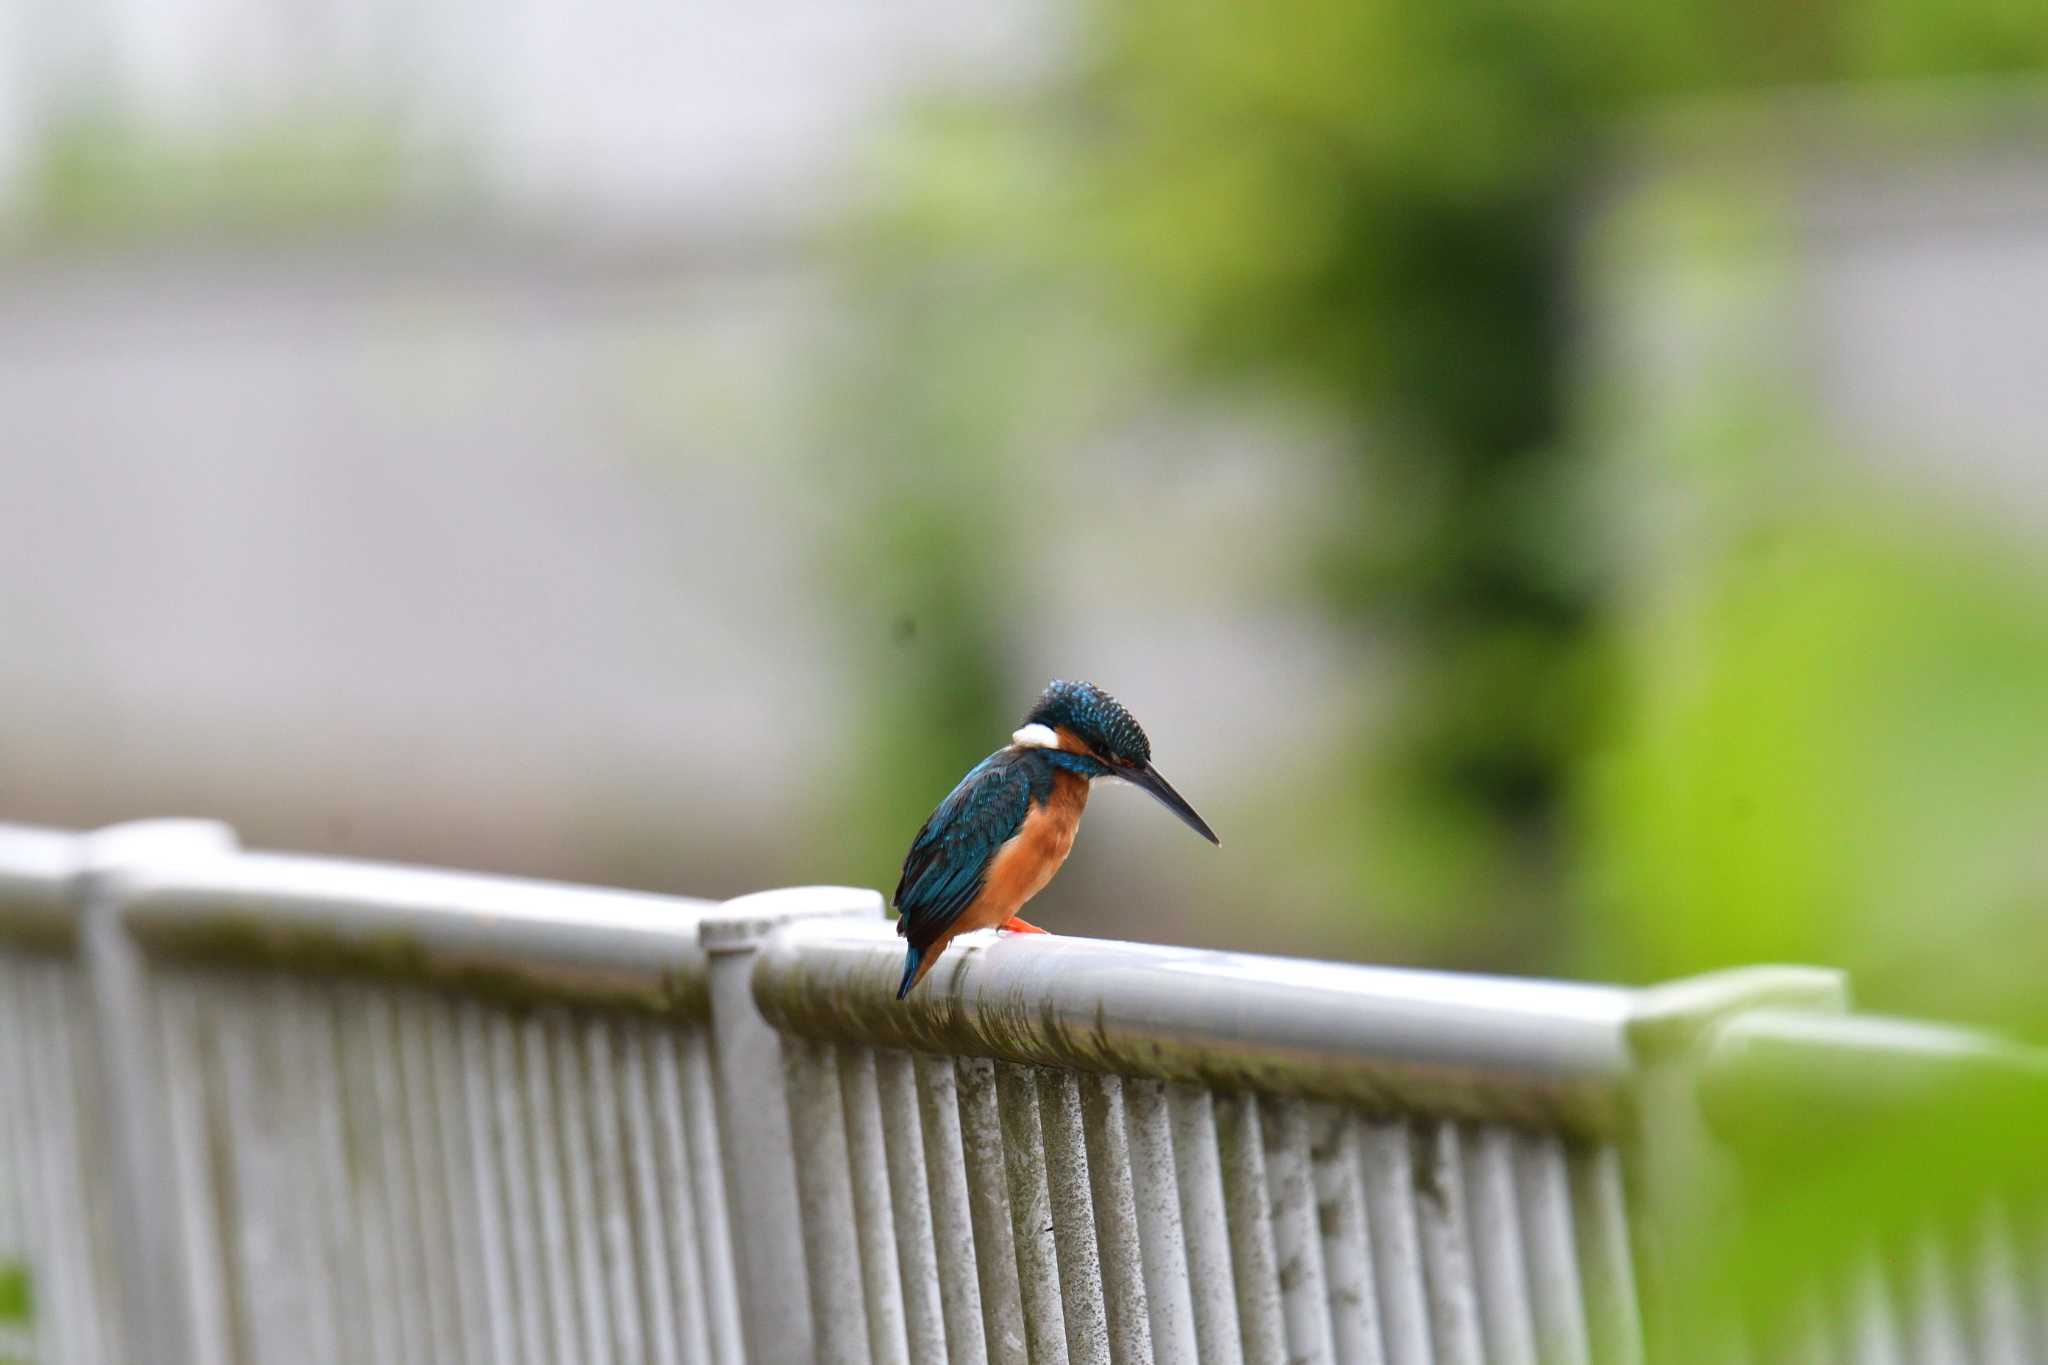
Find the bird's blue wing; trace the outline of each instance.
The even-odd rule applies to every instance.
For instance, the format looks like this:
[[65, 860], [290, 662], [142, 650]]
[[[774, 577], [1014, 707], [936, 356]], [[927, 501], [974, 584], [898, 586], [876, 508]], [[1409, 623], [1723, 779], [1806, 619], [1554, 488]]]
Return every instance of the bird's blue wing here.
[[988, 867], [996, 851], [1020, 829], [1028, 813], [1032, 796], [1032, 775], [1024, 765], [1009, 761], [1009, 752], [1001, 750], [969, 772], [926, 821], [912, 843], [894, 899], [900, 914], [897, 931], [920, 949], [937, 940], [983, 889]]

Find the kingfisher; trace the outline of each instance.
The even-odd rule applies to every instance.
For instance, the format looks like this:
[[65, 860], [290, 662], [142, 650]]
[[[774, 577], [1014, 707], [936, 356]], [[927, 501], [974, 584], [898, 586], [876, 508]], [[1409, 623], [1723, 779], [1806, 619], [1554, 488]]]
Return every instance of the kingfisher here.
[[1146, 790], [1210, 843], [1221, 845], [1215, 833], [1152, 765], [1149, 740], [1134, 718], [1113, 696], [1090, 682], [1052, 681], [1009, 742], [971, 769], [924, 823], [911, 844], [894, 897], [898, 934], [908, 940], [907, 960], [896, 998], [903, 999], [934, 965], [955, 935], [989, 927], [1030, 934], [1047, 932], [1016, 917], [1018, 910], [1047, 885], [1069, 854], [1093, 781], [1118, 778]]

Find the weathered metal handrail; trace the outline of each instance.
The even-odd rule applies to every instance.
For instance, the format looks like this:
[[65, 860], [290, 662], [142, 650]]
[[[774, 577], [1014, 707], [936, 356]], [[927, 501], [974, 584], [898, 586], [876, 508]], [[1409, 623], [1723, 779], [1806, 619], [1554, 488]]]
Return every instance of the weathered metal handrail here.
[[755, 975], [755, 1000], [772, 1024], [801, 1036], [1325, 1099], [1385, 1112], [1515, 1121], [1594, 1136], [1614, 1133], [1633, 1064], [1626, 1032], [1634, 997], [1621, 988], [1465, 974], [1392, 969], [1072, 937], [975, 935], [963, 939], [908, 1000], [894, 998], [902, 963], [902, 942], [885, 922], [796, 922], [767, 946]]
[[1718, 1137], [1739, 1148], [1798, 1130], [1836, 1144], [1855, 1126], [1892, 1122], [1981, 1087], [2039, 1108], [2048, 1107], [2048, 1054], [1964, 1028], [1888, 1017], [1759, 1008], [1728, 1019], [1716, 1033], [1699, 1071], [1702, 1108]]
[[[167, 1053], [163, 1090], [136, 1124], [163, 1128], [161, 1170], [183, 1197], [178, 1217], [196, 1262], [243, 1260], [241, 1270], [200, 1275], [191, 1292], [191, 1361], [211, 1362], [236, 1338], [313, 1362], [346, 1357], [350, 1341], [403, 1360], [736, 1361], [744, 1354], [709, 1030], [709, 972], [698, 931], [714, 902], [327, 859], [243, 853], [124, 865], [108, 886], [124, 933], [147, 962]], [[248, 1284], [250, 1247], [260, 1246], [286, 1283]], [[255, 1087], [280, 1086], [280, 1111], [256, 1108]], [[337, 1165], [332, 1132], [364, 1153]], [[362, 1321], [349, 1323], [335, 1299], [363, 1301]], [[196, 1159], [202, 1143], [226, 1152], [227, 1166]], [[249, 1187], [232, 1199], [203, 1186]], [[228, 1060], [209, 1076], [209, 1051]]]
[[83, 868], [84, 840], [77, 834], [27, 826], [0, 825], [0, 940], [41, 939], [60, 945], [68, 944], [75, 934], [78, 909], [74, 885]]
[[701, 1014], [706, 1007], [706, 963], [697, 928], [717, 902], [548, 882], [355, 861], [250, 852], [224, 859], [137, 867], [122, 873], [122, 916], [129, 931], [152, 953], [220, 963], [258, 963], [326, 974], [361, 975], [447, 986], [487, 998], [603, 1005], [661, 1013]]
[[[1383, 1359], [1405, 1365], [1524, 1357], [1632, 1362], [1642, 1355], [1618, 1142], [1628, 1138], [1645, 996], [1619, 988], [1363, 967], [1063, 937], [974, 935], [960, 940], [918, 991], [898, 1002], [902, 947], [888, 923], [795, 921], [765, 943], [752, 982], [760, 1014], [784, 1035], [812, 1302], [831, 1361]], [[1767, 973], [1699, 997], [1720, 1003], [1784, 982]]]
[[112, 1263], [116, 1233], [106, 1178], [109, 1159], [96, 1031], [79, 949], [85, 839], [73, 833], [0, 825], [0, 1358], [36, 1360], [38, 1350], [86, 1365], [114, 1365], [125, 1349], [120, 1275]]
[[[28, 1347], [92, 1365], [136, 1358], [195, 1365], [246, 1355], [391, 1361], [1065, 1360], [1641, 1361], [1695, 1355], [1724, 1326], [1688, 1299], [1680, 1247], [1790, 1145], [1826, 1159], [1828, 1137], [1859, 1121], [1874, 1132], [1958, 1096], [2039, 1097], [2048, 1061], [1967, 1031], [1849, 1015], [1839, 973], [1755, 967], [1643, 990], [1343, 965], [1065, 937], [969, 935], [906, 1002], [894, 999], [903, 951], [873, 891], [817, 886], [715, 902], [239, 849], [223, 826], [171, 820], [82, 835], [0, 826], [0, 1355]], [[2025, 1300], [1997, 1208], [1977, 1243], [1914, 1253], [1949, 1277], [1980, 1272], [2010, 1319]], [[1937, 1295], [1891, 1300], [1869, 1281], [1857, 1291], [1930, 1341], [1963, 1331]], [[42, 1320], [25, 1329], [4, 1317], [24, 1247]]]

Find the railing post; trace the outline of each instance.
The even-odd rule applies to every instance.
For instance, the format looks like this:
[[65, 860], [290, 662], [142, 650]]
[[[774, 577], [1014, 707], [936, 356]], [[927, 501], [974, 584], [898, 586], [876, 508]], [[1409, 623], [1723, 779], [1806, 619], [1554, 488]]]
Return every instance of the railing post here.
[[1793, 1008], [1840, 1012], [1849, 1006], [1846, 975], [1838, 970], [1795, 966], [1757, 966], [1731, 969], [1659, 985], [1640, 992], [1626, 1028], [1635, 1071], [1626, 1144], [1631, 1230], [1646, 1357], [1650, 1365], [1695, 1359], [1743, 1360], [1739, 1341], [1721, 1339], [1739, 1320], [1732, 1306], [1715, 1299], [1710, 1278], [1691, 1262], [1691, 1249], [1710, 1240], [1704, 1235], [1731, 1214], [1738, 1192], [1733, 1167], [1706, 1124], [1701, 1102], [1703, 1067], [1713, 1042], [1728, 1019], [1756, 1008]]
[[212, 1365], [197, 1358], [195, 1309], [203, 1267], [193, 1264], [179, 1233], [178, 1197], [159, 1075], [150, 1061], [153, 1035], [143, 958], [122, 919], [122, 873], [141, 866], [232, 856], [238, 848], [235, 833], [224, 824], [206, 820], [162, 819], [113, 826], [87, 835], [77, 893], [81, 907], [80, 948], [92, 1002], [115, 1165], [111, 1175], [121, 1226], [120, 1267], [125, 1339], [132, 1357], [161, 1365]]
[[824, 917], [879, 918], [882, 898], [871, 889], [808, 887], [750, 895], [728, 902], [702, 922], [699, 936], [709, 961], [712, 1052], [716, 1082], [718, 1124], [735, 1245], [743, 1325], [749, 1361], [807, 1361], [817, 1358], [781, 1036], [759, 1014], [752, 991], [753, 969], [761, 947], [780, 926], [796, 920]]

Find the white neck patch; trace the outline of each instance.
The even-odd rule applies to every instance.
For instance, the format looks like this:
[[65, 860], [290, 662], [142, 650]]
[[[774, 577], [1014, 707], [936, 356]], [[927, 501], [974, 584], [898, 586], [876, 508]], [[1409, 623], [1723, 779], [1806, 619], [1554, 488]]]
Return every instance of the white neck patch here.
[[1056, 749], [1060, 747], [1059, 737], [1054, 730], [1044, 724], [1034, 723], [1027, 725], [1013, 733], [1012, 742], [1014, 746], [1022, 748], [1035, 748]]

